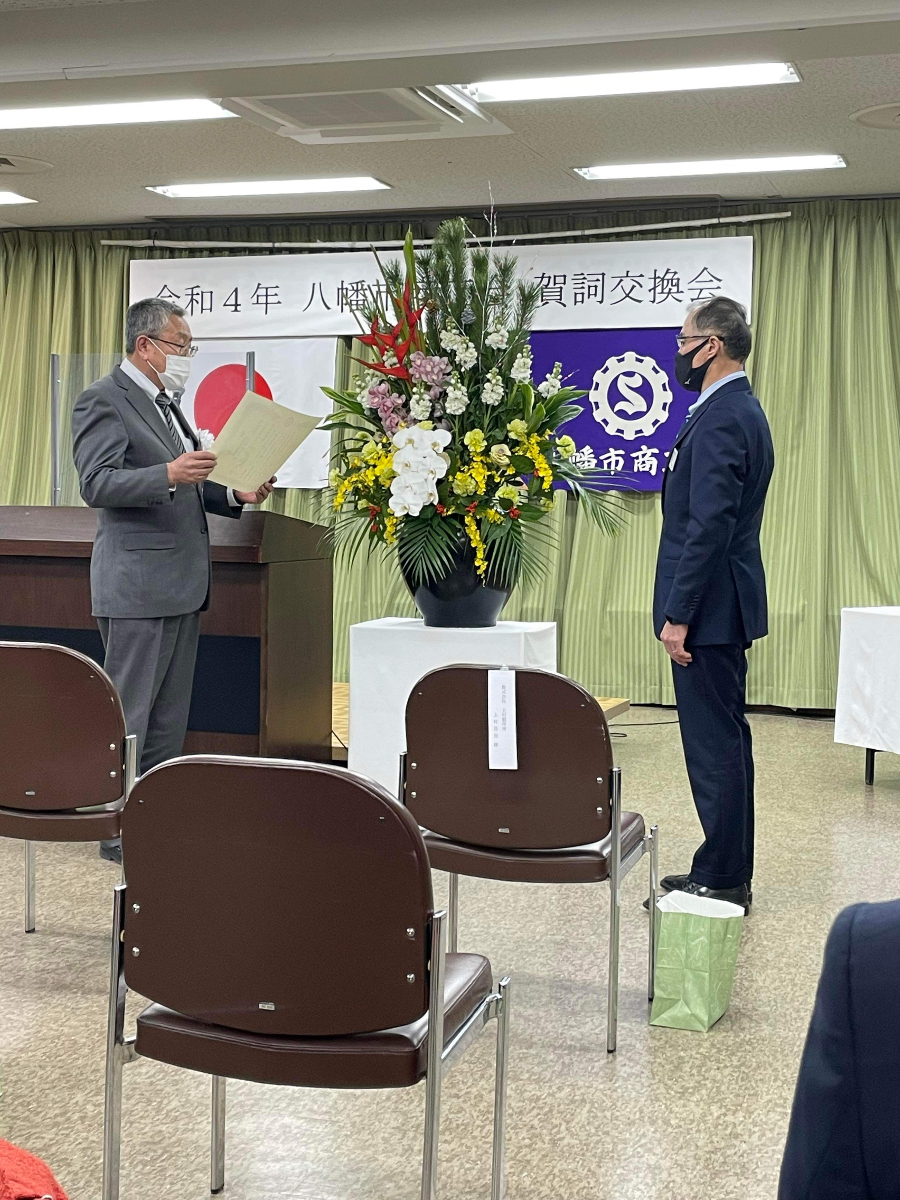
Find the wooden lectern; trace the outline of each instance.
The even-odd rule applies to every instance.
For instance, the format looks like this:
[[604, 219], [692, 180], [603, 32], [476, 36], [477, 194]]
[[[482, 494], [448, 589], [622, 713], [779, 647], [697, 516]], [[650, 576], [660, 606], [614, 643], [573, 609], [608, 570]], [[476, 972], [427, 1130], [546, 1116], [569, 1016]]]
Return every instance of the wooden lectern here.
[[[332, 553], [320, 527], [272, 512], [251, 511], [237, 521], [209, 515], [212, 556], [212, 603], [203, 617], [185, 753], [258, 755], [330, 762], [332, 718]], [[91, 610], [89, 564], [97, 513], [85, 507], [0, 507], [0, 640], [46, 641], [83, 651], [102, 664], [102, 643]]]

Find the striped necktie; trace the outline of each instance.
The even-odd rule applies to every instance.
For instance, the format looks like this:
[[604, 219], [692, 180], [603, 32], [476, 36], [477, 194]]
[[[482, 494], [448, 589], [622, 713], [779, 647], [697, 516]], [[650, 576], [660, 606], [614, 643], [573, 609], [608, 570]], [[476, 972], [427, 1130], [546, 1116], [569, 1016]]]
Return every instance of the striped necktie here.
[[160, 391], [157, 397], [156, 402], [158, 407], [161, 411], [171, 436], [178, 455], [185, 453], [184, 441], [178, 431], [171, 410], [171, 401], [165, 391]]

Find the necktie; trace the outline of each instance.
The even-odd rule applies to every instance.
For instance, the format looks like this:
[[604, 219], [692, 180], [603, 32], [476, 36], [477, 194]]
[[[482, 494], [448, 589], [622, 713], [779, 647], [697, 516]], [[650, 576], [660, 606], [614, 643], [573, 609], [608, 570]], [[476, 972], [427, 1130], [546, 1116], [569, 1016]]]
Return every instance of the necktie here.
[[177, 429], [171, 410], [171, 402], [165, 391], [161, 391], [157, 397], [157, 404], [161, 411], [165, 420], [178, 455], [184, 454], [185, 450], [184, 443]]

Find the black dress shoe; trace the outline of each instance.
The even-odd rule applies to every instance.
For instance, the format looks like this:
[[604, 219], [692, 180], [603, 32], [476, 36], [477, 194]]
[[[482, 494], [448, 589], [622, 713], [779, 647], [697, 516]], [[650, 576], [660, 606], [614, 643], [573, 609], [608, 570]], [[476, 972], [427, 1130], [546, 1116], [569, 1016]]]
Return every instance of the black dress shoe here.
[[122, 865], [122, 856], [121, 843], [120, 839], [100, 841], [99, 855], [101, 859], [113, 862], [120, 866]]
[[662, 878], [659, 885], [661, 890], [667, 892], [683, 890], [690, 878], [689, 874], [671, 875]]
[[[680, 891], [692, 895], [728, 902], [742, 907], [747, 915], [752, 904], [753, 894], [746, 884], [736, 888], [726, 889], [714, 889], [692, 882], [688, 876], [669, 876], [660, 882], [661, 888], [668, 892]], [[649, 896], [642, 906], [649, 911]], [[677, 881], [679, 886], [666, 886]]]

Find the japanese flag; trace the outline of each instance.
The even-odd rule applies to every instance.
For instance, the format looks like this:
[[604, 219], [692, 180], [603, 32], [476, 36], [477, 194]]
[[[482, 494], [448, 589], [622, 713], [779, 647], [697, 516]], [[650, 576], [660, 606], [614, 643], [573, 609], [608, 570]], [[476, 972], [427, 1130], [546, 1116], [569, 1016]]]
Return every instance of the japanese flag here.
[[[182, 400], [182, 410], [194, 428], [218, 434], [246, 391], [246, 355], [255, 352], [256, 393], [286, 407], [312, 415], [328, 416], [333, 404], [321, 391], [322, 386], [333, 386], [337, 344], [335, 338], [286, 338], [280, 339], [204, 340], [193, 362], [190, 379]], [[316, 430], [304, 442], [278, 473], [278, 487], [324, 488], [328, 481], [330, 434]]]

